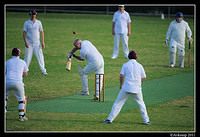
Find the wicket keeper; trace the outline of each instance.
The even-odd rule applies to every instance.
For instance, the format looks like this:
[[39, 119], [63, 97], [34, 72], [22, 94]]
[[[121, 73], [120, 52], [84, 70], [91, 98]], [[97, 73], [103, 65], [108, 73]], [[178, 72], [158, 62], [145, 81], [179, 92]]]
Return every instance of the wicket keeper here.
[[[71, 52], [68, 53], [68, 57], [70, 57], [72, 55], [77, 59], [83, 61], [86, 59], [88, 63], [87, 64], [83, 70], [79, 65], [78, 68], [79, 74], [81, 79], [82, 87], [82, 91], [79, 93], [77, 94], [82, 95], [89, 95], [88, 84], [88, 80], [87, 75], [93, 72], [95, 72], [95, 74], [99, 74], [104, 74], [104, 61], [103, 57], [96, 48], [90, 41], [86, 40], [75, 39], [73, 45], [76, 47], [74, 48], [73, 48]], [[96, 96], [96, 101], [99, 97], [99, 77], [96, 78], [97, 87]], [[100, 79], [100, 91], [102, 90], [102, 86], [103, 86], [102, 82], [103, 78], [103, 75], [102, 76]], [[76, 56], [74, 53], [78, 50], [80, 50], [80, 56]], [[95, 101], [95, 96], [94, 99]]]

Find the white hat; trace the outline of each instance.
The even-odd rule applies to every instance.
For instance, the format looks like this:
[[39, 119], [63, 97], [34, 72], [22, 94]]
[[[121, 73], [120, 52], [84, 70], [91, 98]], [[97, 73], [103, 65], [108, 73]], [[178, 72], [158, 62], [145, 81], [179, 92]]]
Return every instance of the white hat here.
[[124, 7], [124, 5], [117, 5], [120, 7]]

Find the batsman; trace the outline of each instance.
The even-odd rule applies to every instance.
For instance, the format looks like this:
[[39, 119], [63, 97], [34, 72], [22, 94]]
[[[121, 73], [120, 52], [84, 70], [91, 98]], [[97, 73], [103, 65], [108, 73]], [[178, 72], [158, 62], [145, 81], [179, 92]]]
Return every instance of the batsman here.
[[[104, 60], [103, 57], [96, 48], [91, 42], [87, 40], [83, 40], [83, 41], [77, 38], [78, 39], [75, 39], [73, 43], [74, 47], [71, 52], [68, 53], [68, 58], [72, 56], [79, 60], [84, 61], [86, 58], [87, 62], [87, 65], [86, 65], [83, 70], [79, 65], [78, 68], [79, 74], [81, 79], [82, 87], [82, 91], [77, 95], [89, 95], [88, 82], [88, 80], [87, 75], [93, 72], [95, 72], [95, 74], [99, 74], [104, 74]], [[97, 86], [96, 91], [96, 98], [94, 95], [94, 100], [99, 98], [99, 91], [101, 92], [103, 84], [103, 76], [105, 75], [101, 75], [101, 78], [97, 77], [99, 76], [97, 75], [96, 80], [96, 82], [95, 82]], [[78, 50], [80, 50], [80, 56], [76, 56], [74, 53]], [[100, 84], [100, 90], [99, 87], [99, 82]], [[100, 79], [100, 81], [98, 80]]]
[[[183, 20], [183, 14], [180, 12], [179, 11], [176, 15], [176, 19], [173, 21], [171, 23], [168, 30], [166, 37], [165, 43], [167, 46], [169, 45], [169, 51], [170, 63], [170, 67], [174, 68], [176, 61], [176, 53], [178, 50], [178, 65], [180, 68], [184, 68], [184, 64], [185, 50], [185, 35], [187, 31], [188, 43], [189, 44], [193, 43], [192, 42], [192, 37], [191, 39], [192, 34], [191, 30], [187, 22]], [[169, 39], [171, 35], [170, 44], [170, 46], [169, 43]]]

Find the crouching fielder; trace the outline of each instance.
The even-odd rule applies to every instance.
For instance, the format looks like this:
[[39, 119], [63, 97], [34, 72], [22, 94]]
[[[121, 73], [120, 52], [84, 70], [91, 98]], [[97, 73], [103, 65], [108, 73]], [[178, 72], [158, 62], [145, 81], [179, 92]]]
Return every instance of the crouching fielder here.
[[[117, 98], [112, 107], [111, 113], [110, 113], [108, 118], [105, 121], [104, 119], [104, 123], [112, 123], [112, 122], [116, 117], [119, 113], [122, 107], [126, 101], [129, 97], [130, 96], [136, 101], [140, 109], [141, 114], [144, 122], [146, 125], [150, 125], [152, 123], [150, 123], [146, 108], [146, 107], [143, 100], [141, 84], [146, 78], [146, 75], [144, 69], [141, 64], [140, 64], [135, 60], [137, 59], [136, 52], [132, 50], [128, 55], [129, 61], [123, 65], [120, 74], [120, 91]], [[124, 77], [125, 77], [124, 84], [122, 85]]]
[[179, 11], [176, 15], [176, 19], [173, 21], [172, 21], [170, 25], [167, 33], [165, 42], [168, 47], [169, 43], [169, 39], [171, 35], [169, 50], [170, 63], [170, 67], [174, 67], [176, 62], [176, 52], [178, 49], [178, 65], [180, 68], [184, 68], [184, 64], [185, 48], [185, 34], [187, 31], [188, 43], [192, 41], [192, 37], [191, 39], [192, 34], [191, 30], [187, 22], [183, 20], [183, 14], [180, 12]]
[[[22, 80], [22, 77], [26, 77], [28, 74], [28, 68], [25, 62], [19, 58], [20, 54], [21, 51], [17, 48], [14, 48], [12, 51], [12, 55], [13, 57], [6, 62], [6, 96], [5, 107], [8, 107], [7, 106], [7, 104], [8, 98], [12, 90], [14, 90], [15, 95], [19, 103], [19, 121], [24, 121], [29, 119], [26, 116], [25, 118], [26, 106], [26, 101], [27, 101], [24, 89], [24, 84]], [[7, 112], [6, 109], [6, 108], [5, 108], [5, 112]]]
[[[86, 40], [75, 39], [73, 45], [74, 43], [75, 48], [73, 49], [72, 50], [68, 55], [69, 56], [73, 55], [76, 59], [84, 61], [86, 59], [88, 63], [87, 64], [83, 70], [79, 65], [78, 68], [79, 74], [81, 79], [82, 87], [82, 91], [79, 93], [77, 94], [82, 95], [89, 95], [88, 84], [88, 80], [87, 75], [93, 72], [95, 72], [95, 74], [104, 74], [104, 61], [103, 57], [96, 48], [90, 41]], [[100, 90], [99, 87], [99, 77], [97, 77], [96, 80], [97, 85], [96, 98], [97, 100], [99, 97], [99, 89], [101, 92], [103, 86], [102, 81], [101, 81]], [[77, 56], [73, 54], [75, 52], [80, 49], [80, 56]], [[100, 80], [103, 80], [102, 76], [100, 79]]]

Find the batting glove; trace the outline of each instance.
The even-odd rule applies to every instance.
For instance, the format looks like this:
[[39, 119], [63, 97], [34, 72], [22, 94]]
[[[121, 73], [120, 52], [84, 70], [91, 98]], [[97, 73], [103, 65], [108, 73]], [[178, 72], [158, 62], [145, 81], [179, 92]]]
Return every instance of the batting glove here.
[[192, 38], [188, 38], [188, 44], [192, 44], [193, 40]]
[[165, 41], [166, 46], [169, 46], [169, 40], [167, 38]]
[[71, 54], [72, 55], [70, 51], [67, 55], [68, 58], [71, 58]]

